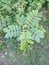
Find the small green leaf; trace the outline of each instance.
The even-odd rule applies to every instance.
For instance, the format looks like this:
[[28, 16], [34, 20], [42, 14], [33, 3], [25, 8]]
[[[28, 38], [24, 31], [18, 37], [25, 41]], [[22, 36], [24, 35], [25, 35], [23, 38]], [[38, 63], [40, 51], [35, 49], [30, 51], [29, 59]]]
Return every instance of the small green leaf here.
[[4, 28], [3, 30], [5, 33], [9, 32], [9, 29], [8, 28]]
[[37, 35], [35, 38], [35, 41], [38, 43], [40, 43], [40, 39]]
[[10, 34], [10, 32], [6, 34], [5, 33], [5, 38], [9, 38]]
[[44, 38], [44, 33], [42, 32], [37, 35], [41, 38]]

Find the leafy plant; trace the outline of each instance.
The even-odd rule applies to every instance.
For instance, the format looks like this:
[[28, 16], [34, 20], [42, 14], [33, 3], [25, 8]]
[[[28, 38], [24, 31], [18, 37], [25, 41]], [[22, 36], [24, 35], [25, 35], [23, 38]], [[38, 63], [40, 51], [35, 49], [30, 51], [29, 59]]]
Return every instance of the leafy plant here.
[[37, 43], [40, 43], [41, 39], [44, 38], [44, 32], [46, 31], [42, 31], [45, 29], [41, 29], [39, 23], [40, 20], [41, 22], [42, 13], [38, 13], [38, 10], [32, 10], [34, 11], [30, 12], [25, 16], [26, 15], [22, 15], [18, 18], [20, 19], [17, 19], [17, 24], [15, 25], [7, 25], [9, 26], [3, 29], [3, 30], [6, 34], [5, 33], [5, 38], [11, 38], [16, 37], [19, 42], [20, 40], [21, 45], [20, 43], [20, 48], [24, 50], [24, 49], [28, 47], [29, 48], [32, 43], [33, 45], [35, 40]]
[[[42, 5], [46, 2], [43, 0], [32, 0], [34, 1], [30, 0], [21, 0], [23, 1], [19, 0], [14, 1], [16, 0], [12, 1], [14, 0], [4, 0], [6, 1], [2, 0], [0, 2], [0, 27], [4, 32], [5, 34], [6, 32], [5, 37], [6, 38], [8, 39], [11, 38], [13, 39], [14, 38], [18, 39], [16, 40], [21, 42], [19, 43], [24, 43], [27, 39], [30, 43], [34, 42], [40, 43], [41, 39], [45, 38], [44, 37], [44, 33], [46, 31], [42, 28], [44, 27], [41, 27], [39, 23], [41, 22], [42, 14], [43, 13], [39, 12], [42, 7]], [[33, 39], [30, 39], [30, 42], [29, 39], [28, 40], [29, 36]], [[29, 45], [31, 44], [28, 44], [28, 42], [25, 43]], [[24, 36], [26, 36], [26, 40], [25, 37]], [[21, 39], [25, 38], [24, 39], [24, 40]], [[22, 46], [22, 44], [19, 45]]]
[[[0, 47], [1, 51], [3, 49], [4, 51], [4, 48], [6, 52], [7, 50], [7, 54], [8, 53], [6, 58], [6, 62], [9, 62], [6, 64], [11, 65], [16, 65], [14, 64], [19, 65], [19, 64], [24, 65], [40, 65], [41, 61], [42, 59], [43, 61], [43, 57], [41, 54], [41, 48], [40, 44], [43, 44], [42, 42], [43, 42], [42, 38], [43, 40], [45, 36], [44, 33], [45, 35], [45, 30], [41, 24], [43, 16], [43, 9], [45, 13], [45, 8], [47, 8], [47, 6], [49, 3], [49, 1], [47, 0], [0, 0]], [[43, 49], [42, 53], [43, 55], [44, 50]], [[44, 42], [44, 44], [45, 46], [46, 42]], [[15, 55], [17, 55], [17, 59], [15, 56]], [[20, 64], [19, 62], [20, 59]], [[46, 2], [46, 6], [45, 4]], [[45, 21], [44, 22], [45, 24]], [[14, 52], [14, 55], [13, 54]]]

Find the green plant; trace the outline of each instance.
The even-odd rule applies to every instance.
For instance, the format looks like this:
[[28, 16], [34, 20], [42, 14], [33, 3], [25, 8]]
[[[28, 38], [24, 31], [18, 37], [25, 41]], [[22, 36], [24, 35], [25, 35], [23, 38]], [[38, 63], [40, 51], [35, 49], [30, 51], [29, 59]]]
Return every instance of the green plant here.
[[[9, 64], [10, 65], [12, 65], [11, 63], [10, 62], [12, 61], [12, 64], [13, 62], [14, 58], [15, 60], [15, 61], [13, 65], [15, 65], [15, 63], [17, 65], [21, 64], [22, 65], [38, 65], [38, 64], [40, 65], [42, 59], [42, 63], [43, 61], [42, 57], [43, 59], [42, 53], [43, 55], [44, 49], [41, 53], [41, 49], [40, 45], [44, 44], [45, 46], [46, 42], [42, 42], [45, 41], [41, 39], [44, 39], [45, 35], [43, 34], [45, 34], [45, 30], [41, 24], [42, 23], [43, 15], [43, 8], [45, 12], [45, 6], [46, 8], [48, 4], [48, 0], [0, 0], [0, 50], [4, 50], [4, 48], [6, 52], [7, 50], [8, 56], [7, 54], [6, 60]], [[18, 60], [15, 56], [15, 54], [18, 58]], [[44, 22], [44, 27], [45, 25], [45, 20]], [[46, 2], [46, 6], [45, 4]], [[44, 4], [44, 8], [43, 6]], [[11, 56], [10, 54], [11, 52]], [[13, 54], [14, 52], [14, 55]], [[22, 63], [19, 63], [20, 62]]]
[[5, 38], [11, 38], [16, 37], [18, 42], [19, 40], [21, 44], [20, 45], [20, 49], [24, 50], [26, 48], [32, 48], [29, 46], [34, 44], [34, 41], [38, 43], [40, 43], [41, 39], [44, 38], [44, 33], [45, 31], [43, 27], [39, 25], [39, 21], [41, 21], [42, 13], [38, 13], [38, 10], [32, 10], [34, 11], [30, 12], [25, 16], [26, 15], [21, 15], [20, 17], [16, 17], [20, 19], [17, 19], [17, 23], [13, 25], [8, 25], [8, 27], [6, 27], [2, 30], [7, 34], [5, 34]]

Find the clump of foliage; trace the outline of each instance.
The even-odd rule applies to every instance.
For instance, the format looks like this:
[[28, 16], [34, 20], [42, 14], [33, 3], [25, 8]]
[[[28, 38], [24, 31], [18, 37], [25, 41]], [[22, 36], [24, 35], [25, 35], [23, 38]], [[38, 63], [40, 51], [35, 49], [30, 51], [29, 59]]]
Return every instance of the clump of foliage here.
[[5, 33], [5, 38], [9, 40], [9, 39], [13, 39], [16, 38], [16, 41], [19, 41], [20, 48], [21, 50], [25, 50], [27, 48], [31, 48], [32, 45], [36, 42], [36, 43], [40, 43], [41, 39], [45, 38], [44, 37], [44, 33], [45, 31], [43, 27], [41, 26], [40, 26], [39, 22], [41, 22], [42, 16], [42, 12], [40, 12], [41, 7], [42, 9], [42, 4], [46, 1], [42, 0], [37, 1], [39, 0], [35, 1], [37, 0], [21, 0], [23, 1], [19, 0], [4, 0], [6, 1], [2, 0], [0, 2], [0, 30], [4, 31], [2, 32]]
[[[43, 59], [45, 61], [46, 60], [42, 58], [45, 58], [43, 57], [44, 55], [42, 54], [45, 54], [45, 50], [43, 49], [43, 45], [42, 47], [43, 43], [45, 45], [47, 42], [46, 42], [47, 40], [46, 38], [46, 41], [42, 40], [45, 38], [45, 30], [43, 26], [42, 25], [43, 23], [42, 22], [44, 21], [44, 25], [46, 28], [47, 23], [45, 26], [45, 21], [43, 16], [45, 15], [43, 15], [47, 10], [48, 8], [49, 10], [49, 0], [0, 0], [0, 50], [3, 51], [1, 50], [7, 51], [6, 54], [7, 55], [3, 54], [6, 56], [5, 60], [11, 65], [13, 65], [11, 64], [15, 65], [16, 64], [16, 65], [20, 65], [19, 64], [19, 59], [21, 63], [20, 64], [21, 65], [40, 65], [40, 63], [43, 65], [44, 62], [43, 63]], [[14, 53], [17, 52], [19, 53]], [[43, 50], [41, 50], [42, 48]], [[17, 59], [16, 57], [17, 55]], [[15, 64], [12, 64], [14, 63], [15, 63]], [[43, 18], [43, 21], [42, 20]], [[48, 42], [49, 43], [49, 40]]]

